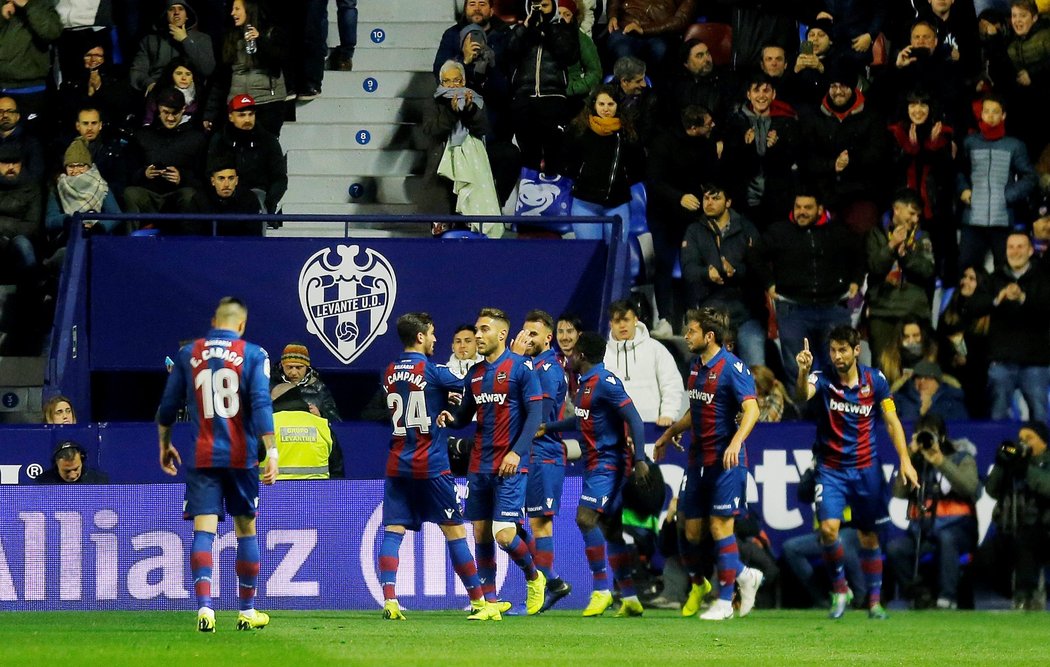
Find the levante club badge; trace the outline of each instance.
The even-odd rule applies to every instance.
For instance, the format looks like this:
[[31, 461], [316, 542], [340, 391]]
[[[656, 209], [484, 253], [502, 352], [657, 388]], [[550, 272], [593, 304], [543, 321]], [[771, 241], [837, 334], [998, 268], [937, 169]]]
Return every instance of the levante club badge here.
[[395, 273], [391, 264], [384, 256], [374, 250], [357, 245], [340, 245], [334, 249], [328, 248], [318, 251], [305, 262], [301, 270], [298, 283], [299, 296], [308, 332], [316, 336], [334, 356], [344, 364], [349, 364], [364, 352], [375, 339], [384, 333], [396, 299], [397, 286]]

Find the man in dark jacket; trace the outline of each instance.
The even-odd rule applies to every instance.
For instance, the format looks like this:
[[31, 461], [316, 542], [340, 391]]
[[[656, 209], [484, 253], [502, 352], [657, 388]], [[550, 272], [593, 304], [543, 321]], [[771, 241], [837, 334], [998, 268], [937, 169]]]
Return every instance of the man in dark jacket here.
[[195, 191], [200, 185], [200, 163], [203, 159], [206, 139], [201, 131], [180, 122], [186, 104], [183, 95], [173, 88], [158, 93], [158, 115], [153, 124], [136, 132], [134, 146], [138, 157], [131, 172], [130, 184], [125, 191], [125, 202], [127, 211], [155, 213], [165, 211], [187, 212]]
[[899, 418], [903, 421], [914, 421], [928, 414], [935, 415], [946, 421], [968, 420], [969, 416], [965, 406], [965, 399], [962, 389], [946, 382], [939, 365], [934, 362], [923, 360], [915, 365], [912, 376], [899, 391], [894, 394]]
[[245, 94], [232, 96], [228, 104], [228, 124], [212, 136], [208, 149], [209, 161], [220, 155], [233, 157], [241, 188], [255, 192], [264, 205], [266, 212], [276, 213], [281, 200], [288, 188], [287, 162], [278, 138], [256, 124], [254, 98]]
[[882, 30], [890, 3], [883, 0], [821, 0], [817, 4], [823, 6], [823, 10], [816, 18], [830, 18], [833, 22], [832, 40], [838, 44], [850, 47], [844, 51], [858, 65], [868, 65], [872, 59], [872, 45]]
[[21, 157], [22, 171], [29, 179], [40, 182], [44, 177], [44, 159], [42, 150], [36, 138], [27, 133], [17, 101], [13, 97], [5, 96], [0, 97], [0, 147], [9, 147], [18, 152]]
[[693, 39], [685, 42], [681, 49], [681, 64], [672, 80], [669, 96], [662, 96], [665, 106], [665, 117], [672, 123], [677, 121], [682, 110], [689, 105], [701, 106], [709, 110], [717, 124], [722, 124], [726, 119], [733, 95], [733, 85], [726, 74], [715, 67], [709, 46], [699, 39]]
[[627, 56], [639, 57], [652, 67], [656, 76], [660, 77], [670, 51], [673, 58], [673, 48], [689, 25], [694, 21], [696, 13], [696, 0], [644, 0], [640, 1], [608, 0], [608, 23], [609, 37], [607, 46], [613, 57], [617, 59]]
[[[210, 184], [196, 191], [190, 205], [189, 212], [204, 214], [240, 215], [260, 213], [261, 205], [255, 194], [241, 185], [233, 156], [220, 154], [211, 159], [208, 169]], [[244, 219], [221, 221], [217, 222], [217, 234], [224, 236], [261, 236], [263, 232], [263, 223], [251, 220]], [[212, 223], [183, 225], [179, 232], [210, 235], [212, 231]]]
[[44, 108], [46, 81], [50, 68], [50, 43], [58, 39], [62, 30], [62, 23], [52, 1], [46, 0], [9, 0], [3, 4], [0, 22], [0, 90], [5, 91], [5, 95], [16, 96], [27, 120], [33, 119]]
[[1008, 236], [1006, 246], [1006, 265], [995, 272], [990, 281], [994, 297], [991, 314], [989, 332], [990, 354], [989, 381], [992, 397], [992, 419], [1009, 419], [1013, 394], [1016, 389], [1020, 390], [1028, 407], [1030, 418], [1045, 423], [1047, 419], [1047, 393], [1050, 386], [1050, 279], [1032, 261], [1034, 251], [1029, 237], [1025, 233], [1017, 232]]
[[42, 232], [42, 196], [41, 185], [29, 177], [23, 170], [21, 154], [15, 146], [0, 146], [0, 254], [4, 277], [15, 284], [31, 278], [37, 264], [34, 242]]
[[86, 485], [109, 484], [109, 478], [104, 472], [87, 469], [87, 453], [77, 442], [66, 440], [57, 446], [52, 456], [52, 467], [40, 474], [36, 479], [37, 484], [81, 484]]
[[203, 77], [209, 77], [215, 69], [215, 56], [210, 36], [196, 29], [197, 16], [187, 0], [165, 0], [165, 13], [158, 18], [156, 30], [143, 38], [130, 69], [130, 81], [133, 88], [146, 92], [156, 84], [164, 68], [176, 57], [186, 57]]
[[[787, 377], [797, 377], [798, 369], [793, 352], [803, 348], [804, 339], [809, 338], [809, 350], [828, 350], [827, 333], [836, 326], [849, 326], [850, 314], [845, 302], [856, 295], [864, 275], [863, 251], [858, 238], [842, 224], [832, 220], [814, 190], [800, 190], [788, 219], [773, 224], [763, 237], [763, 249], [770, 271], [764, 281], [769, 298], [775, 303], [784, 367]], [[821, 366], [827, 367], [826, 359], [821, 358]]]
[[444, 31], [433, 64], [433, 72], [436, 79], [440, 77], [440, 69], [447, 60], [457, 60], [469, 67], [478, 48], [464, 43], [461, 38], [461, 30], [469, 24], [478, 25], [484, 30], [488, 47], [493, 50], [497, 66], [507, 69], [502, 57], [511, 28], [501, 18], [493, 15], [493, 0], [464, 0], [464, 9], [462, 19]]

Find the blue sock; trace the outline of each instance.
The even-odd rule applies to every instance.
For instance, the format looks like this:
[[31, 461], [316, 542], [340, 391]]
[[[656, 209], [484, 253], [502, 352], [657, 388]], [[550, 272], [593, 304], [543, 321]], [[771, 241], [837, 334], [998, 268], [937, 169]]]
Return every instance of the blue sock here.
[[537, 570], [527, 544], [523, 541], [519, 535], [515, 535], [512, 541], [506, 546], [502, 548], [522, 570], [529, 581], [535, 580], [537, 576]]
[[859, 548], [858, 553], [861, 566], [868, 589], [868, 598], [869, 606], [874, 606], [881, 603], [881, 590], [883, 565], [880, 547], [872, 549]]
[[479, 579], [481, 584], [485, 599], [489, 602], [496, 602], [496, 545], [494, 541], [486, 542], [477, 541], [476, 544], [476, 555]]
[[260, 555], [257, 537], [254, 535], [237, 538], [236, 571], [238, 577], [240, 610], [245, 611], [253, 609], [260, 566]]
[[840, 539], [836, 539], [832, 544], [822, 544], [823, 554], [823, 558], [829, 570], [829, 576], [832, 582], [832, 588], [834, 593], [839, 594], [846, 593], [848, 589], [844, 572], [844, 563], [845, 559], [844, 548]]
[[404, 534], [385, 530], [379, 557], [379, 579], [382, 586], [385, 600], [396, 599], [395, 588], [396, 578], [399, 562], [399, 550]]
[[449, 553], [455, 571], [463, 583], [471, 600], [479, 600], [484, 598], [481, 587], [476, 564], [474, 559], [470, 552], [465, 538], [450, 539], [447, 544]]
[[548, 581], [553, 581], [559, 578], [553, 568], [554, 554], [554, 539], [552, 535], [545, 537], [537, 537], [534, 541], [534, 560], [538, 569], [544, 574]]
[[737, 576], [743, 568], [739, 556], [739, 552], [735, 535], [730, 535], [716, 541], [718, 573], [719, 581], [719, 599], [732, 602]]
[[583, 534], [585, 546], [585, 551], [589, 567], [592, 573], [593, 583], [593, 590], [598, 591], [609, 590], [609, 585], [606, 564], [606, 543], [605, 538], [600, 529], [596, 527]]
[[215, 533], [194, 530], [191, 551], [191, 570], [194, 581], [195, 592], [199, 608], [212, 606], [211, 590], [213, 563], [212, 549]]
[[608, 542], [608, 559], [621, 595], [623, 598], [636, 596], [633, 579], [633, 570], [631, 566], [632, 560], [630, 550], [624, 542]]

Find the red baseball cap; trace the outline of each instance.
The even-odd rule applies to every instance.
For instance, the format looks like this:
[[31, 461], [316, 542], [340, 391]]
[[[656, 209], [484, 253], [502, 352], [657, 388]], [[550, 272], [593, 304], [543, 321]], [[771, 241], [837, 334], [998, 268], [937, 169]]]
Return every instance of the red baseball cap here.
[[231, 112], [254, 108], [256, 103], [254, 99], [249, 95], [245, 94], [237, 94], [228, 102], [228, 111]]

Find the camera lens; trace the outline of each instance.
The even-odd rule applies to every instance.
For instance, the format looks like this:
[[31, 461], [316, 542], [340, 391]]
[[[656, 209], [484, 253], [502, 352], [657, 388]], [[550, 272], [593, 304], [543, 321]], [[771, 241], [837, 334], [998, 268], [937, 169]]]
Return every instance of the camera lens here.
[[935, 439], [933, 433], [922, 431], [916, 434], [916, 440], [922, 449], [931, 449], [935, 443]]

